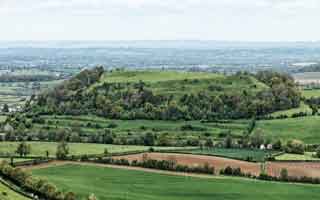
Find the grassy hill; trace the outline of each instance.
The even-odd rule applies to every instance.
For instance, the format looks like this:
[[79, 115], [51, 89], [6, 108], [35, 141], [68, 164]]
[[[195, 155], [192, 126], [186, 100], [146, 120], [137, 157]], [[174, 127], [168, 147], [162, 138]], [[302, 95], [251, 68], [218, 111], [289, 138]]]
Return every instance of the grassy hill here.
[[176, 120], [229, 119], [250, 118], [255, 115], [263, 115], [277, 111], [300, 107], [300, 92], [296, 87], [292, 78], [286, 75], [277, 73], [266, 72], [256, 75], [245, 73], [239, 73], [227, 76], [222, 74], [196, 72], [166, 71], [106, 71], [102, 68], [95, 68], [91, 70], [85, 70], [80, 73], [71, 79], [65, 82], [50, 92], [39, 95], [38, 99], [31, 110], [41, 113], [51, 114], [84, 115], [90, 114], [114, 119], [131, 120], [135, 119], [162, 120]]

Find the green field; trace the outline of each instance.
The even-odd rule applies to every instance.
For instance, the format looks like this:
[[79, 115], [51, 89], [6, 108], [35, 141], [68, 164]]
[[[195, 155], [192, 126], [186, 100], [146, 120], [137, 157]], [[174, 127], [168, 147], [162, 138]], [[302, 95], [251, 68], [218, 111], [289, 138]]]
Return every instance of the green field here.
[[8, 117], [4, 115], [0, 115], [0, 123], [3, 122], [5, 122], [7, 118]]
[[[146, 146], [137, 146], [115, 145], [98, 144], [80, 143], [69, 143], [69, 144], [70, 155], [79, 155], [102, 154], [104, 153], [104, 149], [107, 148], [109, 153], [114, 153], [141, 150], [147, 150], [150, 148]], [[55, 156], [56, 149], [58, 143], [50, 142], [29, 142], [27, 143], [31, 145], [31, 154], [27, 156], [46, 156], [46, 151], [49, 151], [49, 155], [51, 156]], [[0, 152], [4, 155], [9, 155], [16, 154], [13, 152], [15, 152], [17, 148], [18, 142], [0, 142]], [[169, 147], [155, 147], [155, 149], [172, 149]]]
[[316, 158], [312, 155], [316, 154], [312, 152], [307, 152], [303, 155], [293, 154], [287, 154], [289, 153], [283, 154], [281, 155], [276, 157], [276, 160], [280, 160], [287, 161], [285, 160], [292, 161], [290, 160], [294, 161], [297, 160], [297, 161], [301, 160], [299, 161], [305, 161], [320, 160], [320, 158]]
[[320, 199], [319, 186], [309, 185], [279, 183], [258, 181], [234, 178], [226, 178], [206, 179], [156, 174], [147, 172], [123, 170], [89, 166], [65, 165], [66, 166], [53, 167], [45, 169], [38, 169], [33, 171], [33, 174], [39, 177], [46, 178], [51, 182], [55, 183], [58, 187], [66, 191], [72, 191], [79, 195], [84, 200], [88, 194], [93, 193], [97, 196], [99, 200], [182, 200], [213, 200], [211, 199], [221, 200], [297, 200], [302, 198], [310, 200]]
[[27, 198], [13, 191], [4, 185], [0, 183], [0, 200], [29, 200], [29, 198]]
[[266, 157], [271, 154], [275, 153], [276, 152], [265, 151], [254, 149], [253, 150], [249, 149], [231, 149], [217, 148], [214, 148], [210, 149], [202, 149], [204, 150], [199, 149], [186, 151], [181, 151], [183, 152], [195, 154], [200, 155], [208, 155], [219, 156], [236, 159], [245, 160], [256, 161], [258, 162], [265, 161]]
[[[112, 120], [94, 116], [40, 116], [45, 120], [45, 124], [35, 124], [34, 130], [46, 127], [50, 127], [50, 129], [55, 130], [58, 128], [80, 128], [84, 133], [88, 134], [92, 133], [96, 133], [103, 130], [103, 129], [108, 128], [110, 124], [116, 124], [117, 126], [111, 130], [118, 136], [125, 137], [129, 137], [127, 133], [130, 133], [130, 137], [139, 136], [143, 135], [147, 132], [153, 132], [157, 134], [169, 134], [173, 138], [180, 137], [185, 139], [188, 138], [198, 138], [205, 133], [215, 138], [219, 137], [219, 134], [223, 132], [231, 131], [232, 135], [238, 136], [242, 134], [245, 129], [247, 128], [248, 124], [247, 120], [232, 121], [229, 123], [202, 123], [199, 121], [174, 121], [152, 120]], [[182, 130], [182, 126], [189, 124], [196, 128], [196, 130]]]
[[320, 116], [310, 116], [308, 117], [294, 118], [282, 119], [270, 120], [266, 120], [258, 121], [256, 128], [259, 128], [263, 130], [265, 134], [275, 139], [281, 139], [285, 140], [292, 139], [299, 139], [307, 143], [311, 143], [312, 144], [316, 143], [320, 143], [320, 137], [319, 133], [320, 127]]
[[308, 89], [302, 91], [302, 95], [306, 98], [316, 97], [320, 97], [320, 89], [313, 89], [307, 90]]
[[271, 114], [271, 116], [276, 117], [282, 115], [288, 115], [286, 116], [290, 117], [294, 114], [299, 113], [301, 112], [310, 114], [310, 115], [312, 114], [312, 110], [309, 106], [302, 102], [301, 103], [301, 104], [299, 108], [297, 108], [281, 111], [275, 112]]

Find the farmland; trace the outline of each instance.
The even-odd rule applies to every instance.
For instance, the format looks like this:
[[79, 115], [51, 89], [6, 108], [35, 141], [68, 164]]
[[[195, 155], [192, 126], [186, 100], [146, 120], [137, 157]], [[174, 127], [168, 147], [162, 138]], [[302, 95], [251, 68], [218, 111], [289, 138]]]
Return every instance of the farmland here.
[[286, 153], [276, 157], [276, 160], [285, 161], [313, 161], [315, 160], [320, 161], [320, 158], [316, 158], [315, 155], [315, 153], [311, 152], [306, 152], [302, 155], [296, 154], [290, 154]]
[[[90, 135], [90, 133], [96, 133], [105, 128], [108, 128], [110, 124], [116, 124], [116, 127], [112, 128], [112, 130], [117, 136], [126, 138], [144, 135], [147, 132], [153, 132], [158, 135], [165, 134], [169, 135], [170, 138], [197, 139], [200, 137], [205, 138], [205, 136], [209, 136], [219, 141], [224, 134], [229, 132], [236, 138], [241, 137], [248, 127], [249, 120], [229, 120], [228, 123], [222, 122], [179, 121], [149, 120], [116, 120], [93, 116], [60, 116], [39, 116], [46, 121], [42, 124], [36, 123], [32, 130], [36, 131], [42, 129], [49, 128], [53, 130], [59, 128], [65, 129], [78, 127], [83, 132]], [[299, 139], [307, 143], [315, 143], [320, 142], [320, 138], [318, 132], [320, 125], [318, 122], [320, 118], [319, 116], [307, 116], [307, 117], [280, 119], [268, 120], [258, 120], [255, 130], [260, 129], [265, 133], [267, 137], [271, 137], [274, 139], [280, 139], [285, 141], [289, 139]], [[191, 125], [195, 130], [184, 130], [183, 125]], [[289, 113], [289, 111], [286, 111], [281, 114]], [[291, 110], [290, 113], [295, 113]]]
[[[7, 133], [0, 145], [0, 153], [4, 156], [18, 156], [17, 146], [29, 156], [55, 158], [59, 160], [69, 160], [68, 165], [40, 169], [43, 163], [34, 167], [34, 175], [46, 178], [64, 191], [72, 191], [84, 198], [92, 192], [100, 199], [181, 199], [182, 195], [186, 199], [212, 199], [213, 194], [219, 199], [292, 199], [302, 195], [315, 197], [313, 191], [316, 186], [293, 185], [255, 181], [244, 179], [221, 177], [208, 180], [203, 179], [180, 177], [101, 167], [103, 163], [122, 165], [130, 165], [129, 161], [142, 161], [146, 159], [156, 166], [166, 166], [158, 169], [180, 170], [186, 172], [212, 173], [213, 166], [218, 176], [220, 171], [232, 167], [230, 175], [257, 178], [270, 175], [272, 180], [289, 181], [289, 179], [276, 179], [282, 175], [282, 169], [287, 169], [287, 175], [298, 178], [297, 182], [306, 181], [300, 177], [310, 177], [305, 183], [316, 183], [320, 174], [320, 164], [304, 162], [285, 162], [295, 155], [285, 153], [277, 158], [284, 162], [267, 162], [270, 155], [284, 151], [306, 149], [302, 142], [295, 140], [295, 147], [289, 148], [288, 140], [297, 139], [309, 144], [320, 142], [318, 116], [310, 116], [312, 110], [301, 99], [300, 90], [289, 76], [271, 72], [263, 72], [255, 74], [241, 73], [229, 75], [213, 73], [167, 71], [155, 70], [146, 71], [106, 70], [102, 67], [97, 67], [91, 70], [85, 70], [51, 90], [40, 93], [27, 104], [23, 112], [8, 116], [6, 124], [2, 123], [2, 128]], [[101, 156], [84, 156], [126, 152], [132, 151], [148, 151], [148, 153], [133, 154], [121, 156], [112, 156], [116, 160]], [[291, 115], [299, 112], [308, 113], [308, 117], [290, 118]], [[296, 156], [296, 160], [313, 157], [308, 153], [300, 157]], [[152, 150], [174, 150], [170, 154]], [[169, 168], [172, 160], [180, 166]], [[233, 192], [222, 190], [227, 186], [232, 187]], [[265, 146], [276, 150], [264, 151]], [[283, 120], [280, 115], [289, 115]], [[24, 143], [7, 141], [29, 141]], [[55, 80], [51, 87], [60, 81]]]
[[204, 148], [206, 149], [201, 149], [191, 150], [187, 151], [181, 150], [182, 153], [189, 153], [199, 155], [208, 155], [219, 156], [229, 158], [237, 159], [241, 160], [256, 161], [260, 162], [265, 161], [266, 157], [268, 157], [268, 155], [271, 155], [276, 152], [259, 150], [247, 149], [235, 149], [215, 148]]
[[[82, 155], [99, 154], [103, 154], [105, 149], [107, 149], [109, 153], [118, 153], [130, 151], [140, 151], [147, 150], [151, 147], [144, 146], [122, 145], [110, 145], [100, 144], [78, 143], [70, 143], [69, 146], [70, 151], [70, 155]], [[46, 151], [48, 151], [51, 157], [56, 155], [56, 151], [58, 143], [50, 142], [29, 142], [26, 144], [30, 144], [31, 148], [31, 152], [28, 156], [39, 156], [46, 157]], [[0, 142], [0, 150], [1, 154], [6, 155], [14, 155], [16, 150], [19, 143], [15, 142]], [[162, 147], [155, 147], [155, 149], [171, 149], [167, 147], [160, 148]]]
[[[53, 129], [62, 128], [60, 129], [74, 128], [78, 128], [85, 134], [96, 133], [113, 125], [112, 132], [121, 137], [132, 137], [144, 135], [147, 132], [153, 132], [158, 135], [167, 134], [172, 138], [176, 138], [180, 137], [185, 139], [196, 138], [205, 134], [215, 138], [219, 138], [219, 134], [230, 131], [233, 136], [240, 136], [245, 131], [248, 125], [246, 120], [232, 121], [228, 123], [211, 122], [189, 121], [175, 121], [153, 120], [117, 120], [94, 116], [60, 116], [40, 116], [40, 118], [44, 119], [44, 123], [36, 123], [33, 129], [35, 131], [48, 128]], [[191, 125], [191, 129], [183, 129], [187, 125]]]
[[207, 200], [211, 199], [232, 200], [268, 199], [294, 200], [303, 197], [311, 200], [320, 198], [319, 190], [319, 186], [301, 185], [245, 180], [245, 179], [228, 178], [206, 179], [158, 174], [140, 171], [134, 171], [91, 166], [71, 165], [66, 165], [62, 166], [54, 167], [33, 170], [33, 174], [40, 177], [46, 178], [54, 183], [66, 191], [70, 190], [74, 191], [83, 199], [87, 198], [88, 193], [94, 193], [100, 199], [109, 199], [113, 200], [120, 199], [137, 200], [135, 199], [147, 200], [151, 199], [158, 200], [168, 199], [173, 200], [179, 200], [182, 198], [188, 200]]
[[262, 120], [257, 122], [257, 128], [263, 130], [267, 135], [276, 139], [299, 139], [307, 143], [320, 143], [319, 130], [320, 126], [319, 122], [320, 118], [319, 116], [307, 116], [309, 117], [292, 118], [284, 119], [266, 120]]
[[[202, 166], [208, 164], [214, 167], [217, 172], [229, 166], [233, 168], [241, 168], [241, 171], [247, 173], [257, 176], [261, 173], [261, 163], [255, 163], [225, 158], [219, 157], [200, 155], [181, 154], [167, 153], [150, 153], [146, 154], [141, 154], [122, 156], [116, 158], [124, 158], [130, 161], [138, 160], [141, 161], [145, 156], [149, 159], [162, 160], [175, 160], [179, 164], [190, 166]], [[266, 171], [269, 175], [277, 177], [280, 176], [280, 173], [283, 168], [287, 169], [290, 176], [300, 177], [304, 176], [311, 177], [320, 177], [320, 162], [316, 162], [312, 163], [308, 162], [265, 162]]]

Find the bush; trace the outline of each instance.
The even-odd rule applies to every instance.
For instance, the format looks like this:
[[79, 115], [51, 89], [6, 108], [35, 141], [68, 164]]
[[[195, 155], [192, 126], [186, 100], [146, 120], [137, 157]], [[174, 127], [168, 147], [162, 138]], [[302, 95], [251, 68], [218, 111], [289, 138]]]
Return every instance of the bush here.
[[118, 126], [116, 123], [112, 122], [106, 127], [112, 129], [119, 127]]
[[288, 140], [287, 146], [286, 144], [285, 150], [287, 153], [300, 154], [304, 154], [305, 148], [305, 146], [303, 142], [299, 140], [290, 140], [289, 142]]
[[221, 169], [220, 172], [220, 174], [230, 176], [236, 176], [245, 177], [243, 176], [249, 177], [252, 175], [250, 174], [246, 174], [242, 173], [241, 168], [237, 167], [239, 168], [233, 168], [229, 166], [228, 165], [225, 169]]
[[319, 146], [316, 150], [316, 157], [319, 158], [320, 158], [320, 148]]
[[283, 181], [288, 181], [288, 170], [284, 168], [282, 170], [281, 168], [280, 176], [280, 180]]

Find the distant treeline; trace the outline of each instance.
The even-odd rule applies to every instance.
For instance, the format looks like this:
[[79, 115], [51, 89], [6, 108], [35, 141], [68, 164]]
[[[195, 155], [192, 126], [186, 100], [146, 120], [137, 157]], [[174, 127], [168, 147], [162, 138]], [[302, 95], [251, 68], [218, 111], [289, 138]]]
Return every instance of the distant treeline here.
[[299, 69], [295, 72], [301, 73], [308, 72], [320, 72], [320, 66], [319, 64], [315, 64], [316, 65], [307, 66]]
[[2, 74], [4, 75], [0, 75], [0, 82], [10, 83], [13, 82], [35, 82], [48, 81], [57, 80], [60, 78], [54, 75], [14, 75]]

